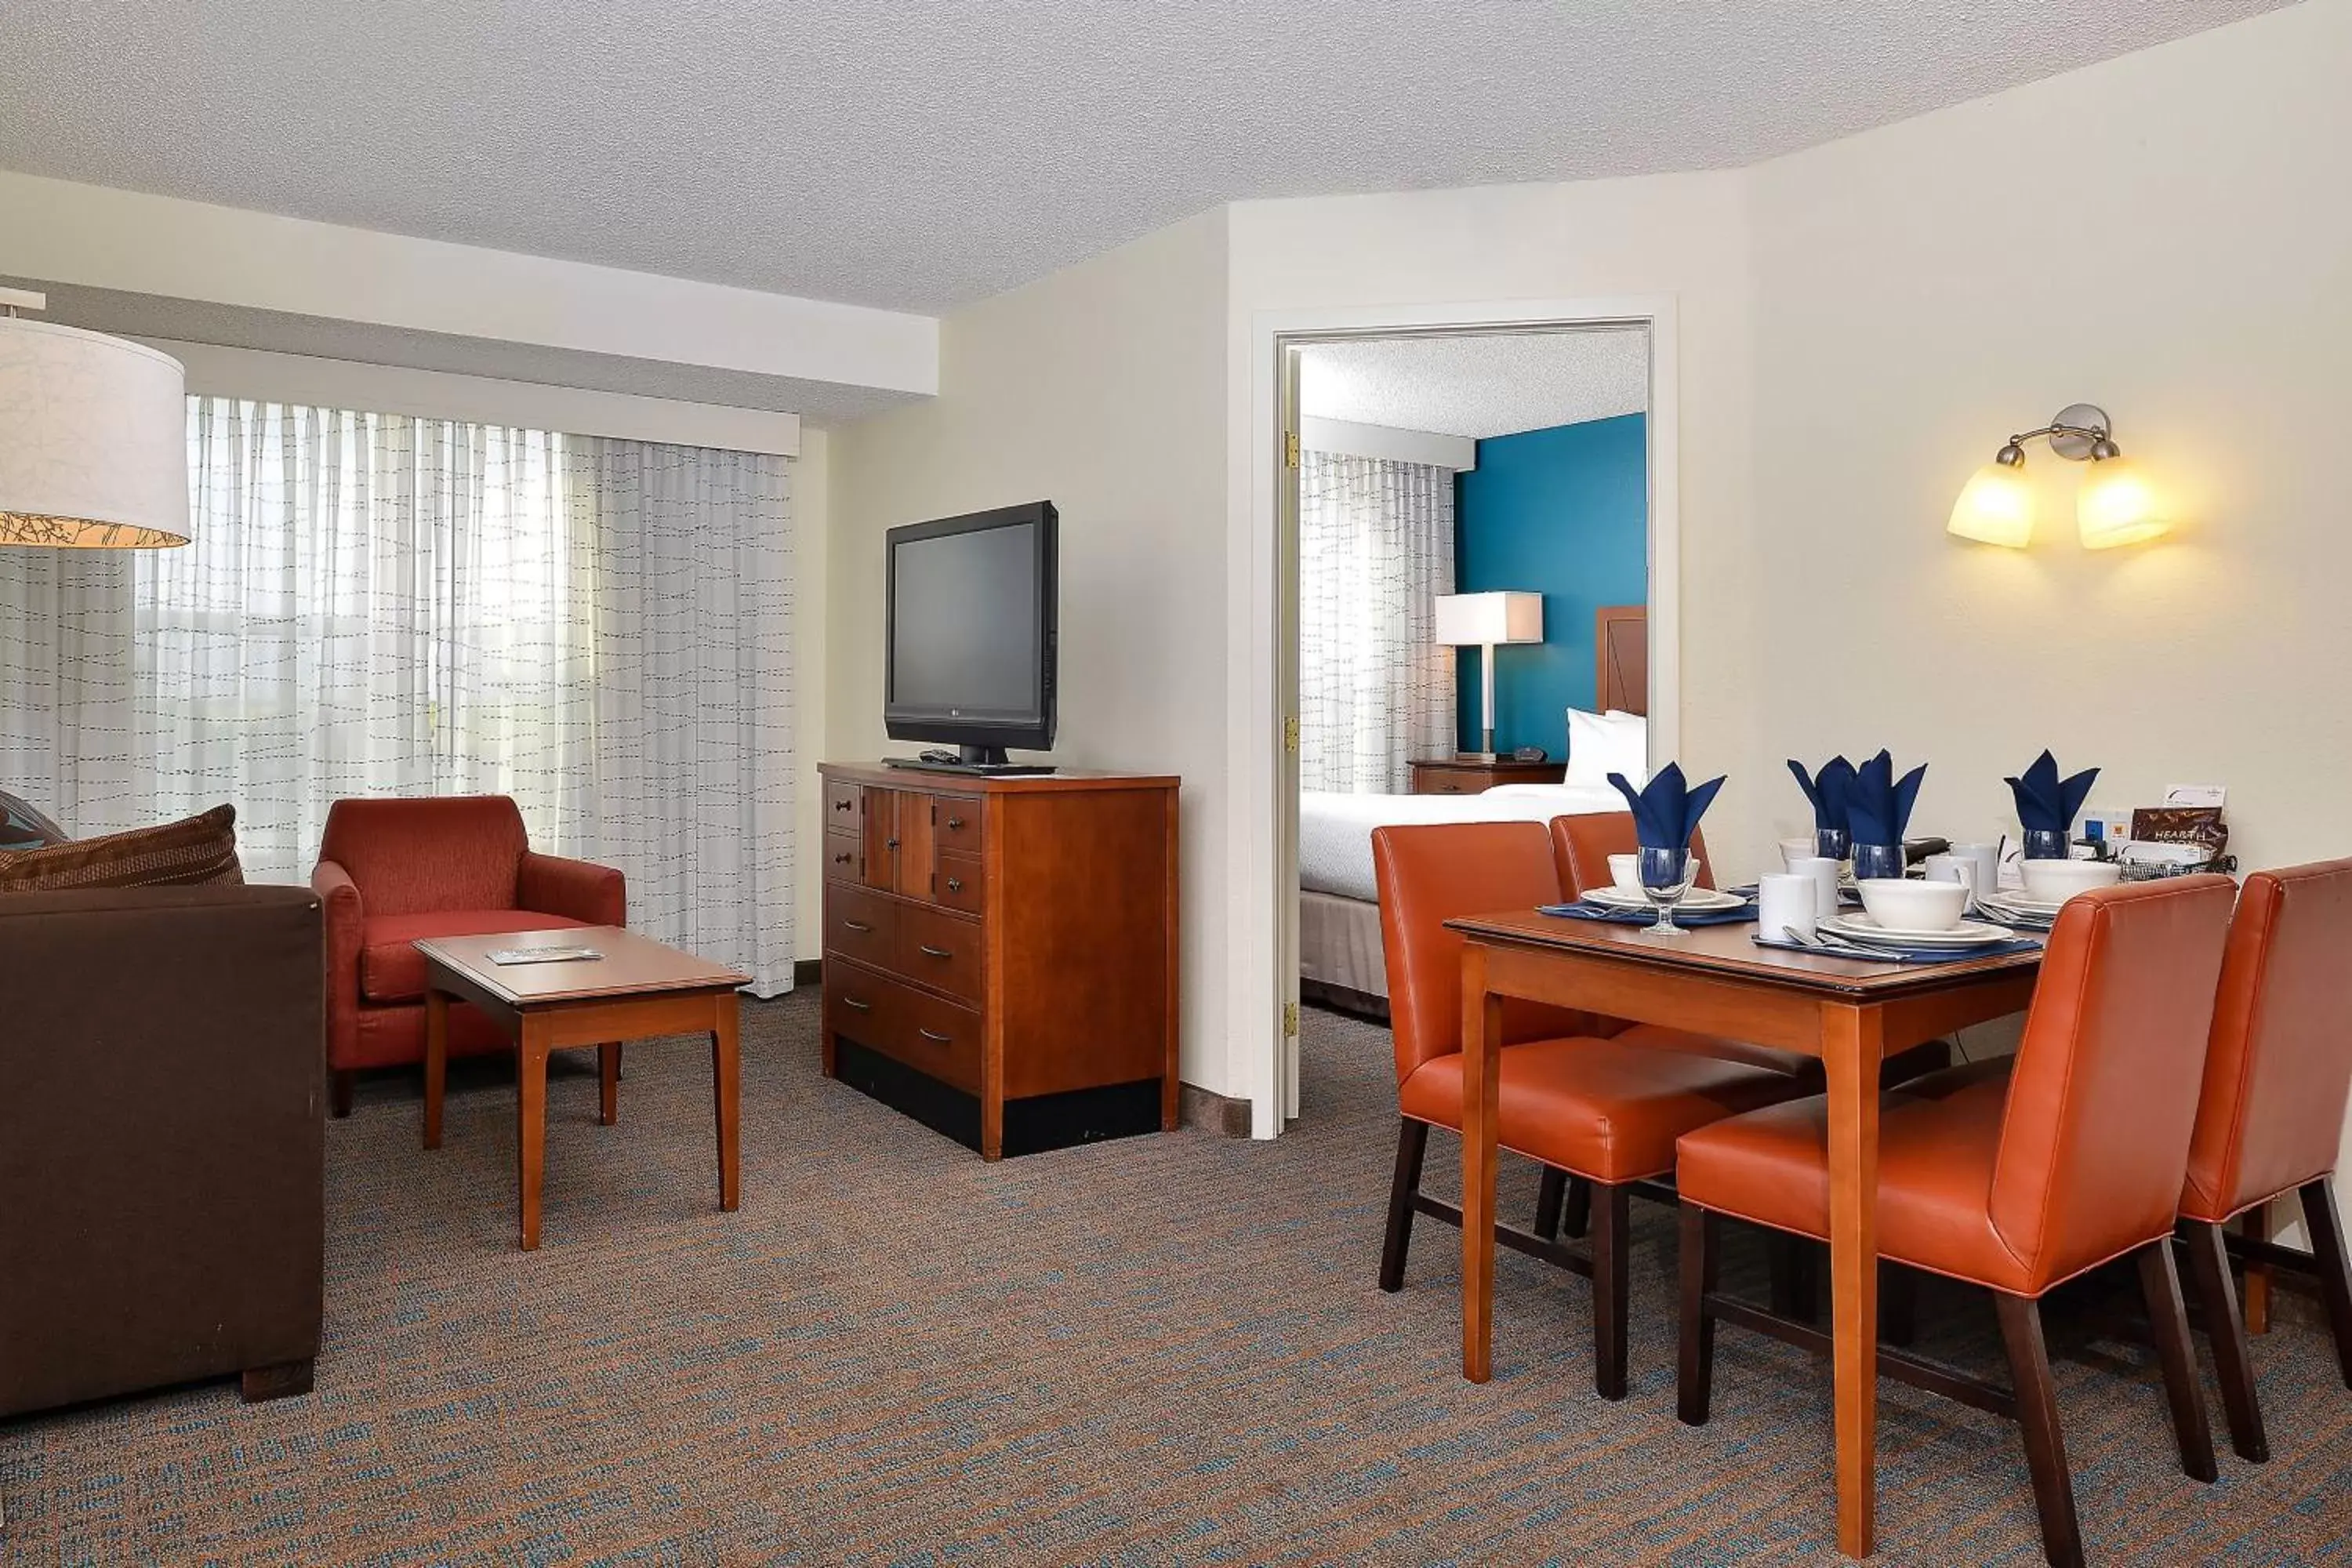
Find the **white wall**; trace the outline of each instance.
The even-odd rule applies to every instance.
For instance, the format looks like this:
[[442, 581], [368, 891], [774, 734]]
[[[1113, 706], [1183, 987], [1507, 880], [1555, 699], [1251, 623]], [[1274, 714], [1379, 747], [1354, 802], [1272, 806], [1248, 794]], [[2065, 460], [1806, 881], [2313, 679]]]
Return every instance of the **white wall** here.
[[1228, 1083], [1221, 1028], [1228, 948], [1217, 878], [1223, 856], [1225, 218], [1220, 211], [1172, 226], [1114, 252], [949, 316], [942, 324], [940, 395], [935, 401], [851, 424], [835, 438], [827, 753], [866, 760], [892, 749], [882, 730], [883, 531], [900, 523], [1041, 498], [1061, 510], [1059, 763], [1181, 775], [1181, 1077], [1219, 1091]]
[[[1748, 175], [1757, 300], [1754, 599], [1821, 607], [1782, 622], [1741, 694], [1759, 717], [1749, 776], [1765, 778], [1778, 757], [1891, 744], [1901, 760], [1932, 760], [1918, 819], [1929, 830], [1977, 837], [2014, 822], [2002, 778], [2052, 745], [2063, 767], [2101, 766], [2093, 804], [2129, 808], [2174, 782], [2228, 783], [2233, 847], [2250, 868], [2352, 853], [2352, 709], [2343, 687], [2352, 662], [2352, 496], [2345, 483], [2346, 376], [2352, 368], [2352, 212], [2344, 164], [2352, 145], [2352, 4], [2315, 1], [1767, 164]], [[2174, 537], [2146, 547], [2085, 553], [2074, 541], [2071, 501], [2083, 468], [2031, 450], [2042, 517], [2035, 547], [2023, 553], [1952, 542], [1941, 529], [1957, 489], [2012, 429], [2033, 427], [2077, 399], [2105, 406], [2124, 450], [2162, 478], [2189, 520]], [[1769, 789], [1767, 831], [1804, 823], [1793, 786]]]

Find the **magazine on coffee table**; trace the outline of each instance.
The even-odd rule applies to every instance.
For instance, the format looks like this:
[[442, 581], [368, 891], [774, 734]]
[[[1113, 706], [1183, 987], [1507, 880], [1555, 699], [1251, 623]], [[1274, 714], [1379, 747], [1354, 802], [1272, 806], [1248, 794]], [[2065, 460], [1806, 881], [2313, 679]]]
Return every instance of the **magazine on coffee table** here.
[[602, 952], [587, 946], [549, 946], [543, 947], [504, 949], [489, 952], [485, 955], [492, 963], [503, 966], [550, 963], [602, 960]]

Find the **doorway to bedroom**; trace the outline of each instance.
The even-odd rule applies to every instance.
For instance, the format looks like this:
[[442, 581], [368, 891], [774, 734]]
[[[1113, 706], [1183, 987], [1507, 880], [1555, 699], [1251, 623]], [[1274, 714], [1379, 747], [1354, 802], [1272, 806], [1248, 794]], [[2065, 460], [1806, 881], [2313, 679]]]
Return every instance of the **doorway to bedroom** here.
[[[1296, 727], [1285, 726], [1288, 952], [1279, 970], [1292, 1005], [1385, 1019], [1389, 996], [1370, 834], [1383, 824], [1522, 819], [1622, 807], [1606, 773], [1644, 774], [1651, 750], [1651, 602], [1655, 585], [1654, 328], [1648, 321], [1592, 321], [1399, 331], [1303, 334], [1278, 342], [1277, 401], [1284, 434], [1277, 486], [1284, 618], [1278, 646], [1290, 661], [1277, 686]], [[1301, 1014], [1286, 1010], [1278, 1087], [1285, 1121], [1301, 1110]]]

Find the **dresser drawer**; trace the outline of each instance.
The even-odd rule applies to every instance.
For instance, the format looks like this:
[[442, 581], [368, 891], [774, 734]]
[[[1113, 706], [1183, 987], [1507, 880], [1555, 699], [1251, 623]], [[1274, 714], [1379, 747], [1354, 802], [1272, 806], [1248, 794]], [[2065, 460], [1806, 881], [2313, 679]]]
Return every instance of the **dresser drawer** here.
[[823, 817], [827, 831], [842, 830], [856, 831], [863, 826], [864, 792], [862, 786], [826, 780], [824, 786], [825, 805]]
[[849, 963], [828, 963], [824, 980], [825, 1028], [967, 1092], [978, 1094], [981, 1079], [982, 1016], [975, 1010], [923, 993]]
[[890, 966], [896, 974], [977, 1005], [982, 999], [982, 929], [977, 921], [957, 915], [909, 904], [898, 909], [897, 955]]
[[823, 980], [824, 1020], [825, 1029], [877, 1049], [888, 1051], [900, 1028], [900, 1000], [910, 993], [880, 976], [845, 962], [826, 963]]
[[903, 990], [897, 1003], [902, 1031], [898, 1046], [881, 1047], [905, 1063], [970, 1093], [978, 1094], [981, 1087], [982, 1017], [978, 1011], [910, 990]]
[[839, 881], [825, 889], [823, 944], [827, 954], [845, 957], [879, 968], [898, 967], [895, 963], [900, 921], [900, 907], [884, 896]]
[[862, 835], [849, 831], [829, 831], [824, 835], [823, 873], [826, 882], [855, 883], [860, 879], [863, 851]]
[[935, 836], [937, 847], [942, 851], [954, 851], [976, 856], [981, 853], [983, 842], [983, 803], [977, 799], [949, 796], [934, 797]]
[[937, 858], [931, 894], [933, 900], [946, 908], [974, 915], [984, 911], [984, 861], [975, 856], [942, 852]]

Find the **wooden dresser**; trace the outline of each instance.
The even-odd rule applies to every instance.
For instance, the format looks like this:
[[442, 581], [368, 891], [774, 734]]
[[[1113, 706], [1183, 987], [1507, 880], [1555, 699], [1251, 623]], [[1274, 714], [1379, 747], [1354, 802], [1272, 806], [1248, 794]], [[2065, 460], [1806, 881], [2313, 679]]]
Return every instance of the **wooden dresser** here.
[[1087, 773], [989, 778], [832, 763], [820, 766], [824, 790], [824, 1069], [991, 1158], [1174, 1127], [1177, 1103], [1177, 778]]
[[1504, 784], [1559, 784], [1566, 771], [1564, 762], [1519, 763], [1506, 755], [1490, 762], [1458, 756], [1413, 760], [1410, 765], [1411, 793], [1417, 795], [1451, 794], [1477, 794]]

